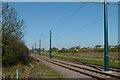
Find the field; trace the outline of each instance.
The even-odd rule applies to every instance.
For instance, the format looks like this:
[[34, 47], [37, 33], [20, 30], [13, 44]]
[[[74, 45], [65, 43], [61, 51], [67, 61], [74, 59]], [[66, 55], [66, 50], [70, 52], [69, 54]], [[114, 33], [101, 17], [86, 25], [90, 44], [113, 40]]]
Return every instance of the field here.
[[[86, 58], [99, 59], [104, 59], [104, 53], [102, 52], [96, 52], [98, 53], [92, 52], [84, 52], [82, 53], [62, 53], [52, 54], [54, 55], [58, 55], [56, 54], [61, 55], [69, 56], [80, 57]], [[119, 56], [118, 52], [110, 52], [109, 55], [109, 59], [112, 60], [117, 60], [115, 61], [120, 60], [118, 54]]]
[[[78, 63], [84, 63], [97, 65], [104, 66], [104, 54], [102, 53], [58, 53], [56, 54], [52, 54], [53, 58], [60, 59], [73, 62]], [[119, 55], [118, 57], [118, 53], [109, 53], [109, 66], [115, 68], [120, 68], [120, 64], [119, 66], [120, 62], [118, 59]], [[46, 53], [44, 54], [41, 55], [48, 56], [49, 56], [49, 53]]]

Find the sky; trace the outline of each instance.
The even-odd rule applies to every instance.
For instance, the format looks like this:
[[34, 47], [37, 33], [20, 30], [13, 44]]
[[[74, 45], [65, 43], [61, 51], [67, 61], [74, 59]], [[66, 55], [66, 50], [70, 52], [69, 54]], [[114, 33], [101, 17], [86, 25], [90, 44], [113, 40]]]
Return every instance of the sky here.
[[[103, 2], [105, 0], [0, 0], [3, 2], [86, 2], [84, 1], [91, 2]], [[106, 0], [109, 2], [116, 2], [120, 1], [120, 0]]]
[[[27, 46], [30, 48], [36, 43], [37, 43], [37, 48], [38, 46], [40, 38], [42, 42], [42, 48], [45, 48], [47, 51], [49, 48], [49, 37], [50, 29], [52, 32], [52, 47], [56, 47], [60, 49], [63, 47], [67, 48], [75, 46], [88, 47], [86, 46], [92, 47], [98, 44], [104, 45], [104, 32], [103, 13], [103, 4], [94, 3], [90, 3], [70, 2], [9, 2], [10, 6], [14, 7], [18, 14], [19, 14], [20, 18], [24, 20], [25, 22], [25, 26], [24, 31], [25, 33], [24, 40]], [[109, 34], [109, 43], [110, 45], [114, 45], [118, 44], [118, 6], [116, 5], [108, 5], [108, 12], [109, 18], [108, 16]], [[78, 8], [83, 5], [84, 5], [82, 8], [78, 9]], [[72, 17], [71, 15], [72, 13]]]

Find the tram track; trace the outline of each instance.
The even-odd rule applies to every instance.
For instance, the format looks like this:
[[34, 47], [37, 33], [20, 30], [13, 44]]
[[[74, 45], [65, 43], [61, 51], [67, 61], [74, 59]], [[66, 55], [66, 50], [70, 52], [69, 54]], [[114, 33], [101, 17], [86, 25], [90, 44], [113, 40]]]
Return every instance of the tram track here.
[[58, 60], [52, 59], [45, 57], [37, 55], [32, 56], [38, 60], [42, 59], [43, 60], [56, 65], [63, 67], [76, 72], [86, 75], [91, 77], [91, 78], [104, 80], [108, 78], [109, 79], [118, 79], [116, 80], [120, 79], [120, 76], [108, 73], [107, 73], [100, 71], [86, 68], [78, 66], [79, 65], [74, 65], [74, 64], [62, 61]]

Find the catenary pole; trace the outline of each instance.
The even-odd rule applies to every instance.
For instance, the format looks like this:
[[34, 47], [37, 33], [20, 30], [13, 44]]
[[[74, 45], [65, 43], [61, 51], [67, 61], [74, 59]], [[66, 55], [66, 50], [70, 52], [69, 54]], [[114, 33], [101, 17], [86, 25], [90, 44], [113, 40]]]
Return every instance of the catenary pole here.
[[35, 44], [35, 55], [36, 53], [36, 42]]
[[51, 50], [51, 29], [50, 31], [50, 50], [49, 48], [50, 52], [50, 58], [52, 58], [51, 55], [52, 51]]
[[104, 0], [104, 69], [105, 71], [109, 71], [109, 61], [108, 48], [108, 19], [107, 6], [107, 0]]
[[41, 38], [39, 41], [39, 53], [41, 56]]

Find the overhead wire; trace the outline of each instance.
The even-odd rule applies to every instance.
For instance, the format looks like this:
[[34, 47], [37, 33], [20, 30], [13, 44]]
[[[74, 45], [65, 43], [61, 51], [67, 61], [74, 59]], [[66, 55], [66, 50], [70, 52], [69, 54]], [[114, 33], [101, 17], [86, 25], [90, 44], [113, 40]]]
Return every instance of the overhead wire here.
[[[86, 25], [90, 25], [91, 23], [91, 25], [95, 24], [100, 21], [104, 19], [102, 18], [99, 19], [88, 24]], [[65, 36], [63, 37], [67, 39], [68, 38], [75, 32], [77, 32], [75, 31], [73, 32], [72, 32]], [[113, 15], [118, 12], [120, 12], [120, 8], [119, 10], [117, 10], [113, 12], [109, 15], [108, 14], [109, 17]], [[84, 28], [82, 27], [83, 28], [79, 28], [79, 31], [85, 28], [88, 27], [90, 26], [86, 26], [86, 27], [84, 25]], [[77, 29], [76, 28], [76, 30], [77, 30]], [[70, 34], [71, 34], [71, 35], [70, 36]], [[61, 39], [62, 39], [62, 38], [61, 37]]]
[[[72, 13], [72, 14], [65, 19], [65, 20], [52, 30], [52, 32], [53, 32], [64, 25], [76, 12], [77, 14], [77, 11], [80, 11], [78, 10], [85, 6], [88, 2], [91, 3], [100, 4], [104, 4], [104, 2], [90, 2], [88, 1], [86, 2], [78, 8], [73, 12]], [[120, 5], [120, 4], [110, 3], [107, 4], [112, 5]], [[94, 22], [99, 22], [99, 20], [95, 21], [91, 23], [90, 24], [94, 24]], [[89, 25], [89, 24], [88, 24], [88, 25]]]
[[[85, 2], [84, 3], [84, 4], [79, 7], [73, 12], [62, 22], [51, 31], [53, 32], [59, 28], [63, 26], [61, 25], [63, 25], [76, 13], [83, 7], [88, 3], [88, 2], [90, 3], [103, 4], [104, 4], [104, 2], [89, 2], [89, 1], [89, 0]], [[120, 5], [120, 4], [110, 3], [107, 4], [114, 5]], [[90, 24], [94, 24], [94, 22], [99, 22], [99, 20], [95, 21], [91, 23]], [[45, 35], [44, 37], [46, 37]], [[47, 37], [49, 37], [48, 35]], [[88, 24], [88, 25], [89, 25], [89, 24]]]
[[[65, 36], [63, 37], [68, 37], [72, 35], [72, 34], [77, 32], [85, 28], [90, 27], [90, 25], [96, 24], [97, 23], [102, 20], [103, 20], [103, 17], [100, 18], [92, 22], [87, 24], [87, 25], [81, 27], [71, 32]], [[120, 9], [118, 10], [117, 10], [108, 15], [109, 17], [120, 11]]]
[[67, 22], [72, 16], [76, 13], [83, 7], [87, 4], [88, 0], [87, 2], [83, 2], [85, 3], [79, 7], [73, 12], [62, 22], [51, 31], [53, 32], [59, 28]]
[[[106, 4], [111, 5], [120, 5], [120, 3], [119, 2], [113, 3], [115, 2], [110, 2]], [[104, 4], [104, 2], [90, 2], [88, 3], [100, 4]]]
[[[51, 31], [54, 32], [59, 28], [63, 26], [70, 18], [82, 8], [89, 2], [87, 1], [88, 2], [84, 2], [84, 4], [79, 7], [73, 12], [62, 22]], [[91, 25], [95, 24], [103, 19], [103, 17], [90, 23], [84, 26], [80, 27], [80, 28], [73, 31], [69, 33], [66, 37], [68, 37], [69, 34], [69, 37], [71, 33], [72, 34], [78, 31], [79, 30], [81, 30], [90, 26]], [[90, 3], [103, 4], [103, 2], [90, 2]], [[114, 12], [107, 16], [112, 16], [114, 14], [118, 11], [120, 10], [118, 10]], [[107, 4], [112, 5], [120, 5], [120, 4], [110, 3]], [[49, 36], [40, 36], [44, 38], [49, 38]]]
[[120, 5], [120, 2], [114, 3], [113, 4], [112, 2], [107, 4], [111, 5], [118, 5], [116, 6]]

